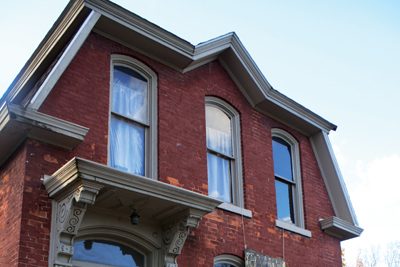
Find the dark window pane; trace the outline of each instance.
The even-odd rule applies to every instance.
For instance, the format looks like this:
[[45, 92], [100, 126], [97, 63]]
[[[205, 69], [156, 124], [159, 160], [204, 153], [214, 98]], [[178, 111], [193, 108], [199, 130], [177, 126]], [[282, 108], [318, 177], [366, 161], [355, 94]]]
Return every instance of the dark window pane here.
[[275, 175], [282, 177], [289, 180], [293, 180], [292, 171], [292, 163], [290, 146], [284, 141], [282, 139], [274, 137], [272, 143], [273, 145], [272, 150], [273, 148], [273, 153], [274, 171]]
[[219, 199], [225, 202], [231, 202], [231, 179], [230, 160], [223, 158], [209, 152], [207, 156], [208, 164], [208, 188], [209, 196]]
[[74, 252], [72, 260], [78, 262], [78, 267], [82, 263], [86, 262], [118, 267], [144, 267], [144, 256], [140, 253], [126, 246], [112, 242], [105, 241], [91, 240], [86, 240], [84, 241], [78, 241], [74, 243]]
[[232, 265], [227, 263], [218, 263], [213, 266], [215, 267], [236, 267]]
[[276, 192], [277, 214], [278, 219], [287, 222], [295, 223], [293, 214], [292, 195], [292, 185], [276, 180], [275, 183]]
[[113, 74], [112, 95], [112, 111], [123, 115], [129, 118], [142, 122], [147, 123], [148, 121], [148, 98], [147, 81], [140, 75], [134, 71], [128, 68], [120, 66], [115, 66]]
[[144, 176], [145, 172], [145, 128], [128, 120], [122, 119], [114, 115], [111, 118], [110, 141], [110, 165], [115, 168], [127, 172]]
[[221, 110], [217, 108], [210, 106], [206, 106], [206, 125], [207, 147], [212, 150], [228, 156], [233, 156], [232, 141], [232, 137], [231, 120], [227, 114]]

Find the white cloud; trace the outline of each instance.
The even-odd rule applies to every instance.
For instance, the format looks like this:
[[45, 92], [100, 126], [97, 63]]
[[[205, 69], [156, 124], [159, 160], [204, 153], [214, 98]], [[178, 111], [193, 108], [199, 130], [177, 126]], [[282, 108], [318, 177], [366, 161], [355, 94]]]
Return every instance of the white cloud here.
[[[369, 161], [358, 161], [355, 165], [355, 170], [348, 170], [352, 173], [356, 174], [352, 182], [348, 183], [348, 189], [360, 224], [364, 231], [361, 237], [343, 243], [348, 265], [350, 267], [355, 265], [355, 259], [360, 251], [376, 246], [382, 247], [381, 252], [383, 253], [386, 245], [391, 242], [400, 240], [400, 232], [397, 228], [400, 220], [400, 154], [395, 154], [379, 158]], [[380, 259], [383, 260], [383, 255]]]

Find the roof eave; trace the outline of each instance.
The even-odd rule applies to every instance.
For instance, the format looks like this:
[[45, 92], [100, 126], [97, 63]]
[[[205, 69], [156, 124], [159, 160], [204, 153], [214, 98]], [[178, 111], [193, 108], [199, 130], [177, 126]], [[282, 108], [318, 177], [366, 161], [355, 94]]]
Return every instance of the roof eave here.
[[58, 54], [64, 47], [65, 43], [69, 42], [71, 37], [80, 23], [83, 21], [89, 10], [85, 8], [82, 0], [75, 1], [70, 1], [44, 38], [35, 50], [1, 98], [0, 103], [1, 107], [6, 103], [17, 103], [22, 100], [51, 63], [56, 58]]
[[85, 127], [66, 121], [44, 114], [34, 110], [26, 109], [16, 105], [9, 104], [4, 106], [0, 109], [0, 166], [4, 163], [15, 150], [26, 138], [30, 138], [44, 142], [64, 149], [71, 150], [83, 141], [89, 129]]
[[335, 130], [336, 126], [282, 94], [273, 89], [255, 63], [235, 33], [229, 33], [194, 46], [188, 42], [150, 22], [115, 4], [104, 0], [82, 0], [78, 1], [71, 1], [15, 80], [3, 98], [1, 103], [13, 101], [16, 103], [23, 98], [51, 62], [70, 40], [73, 33], [77, 31], [79, 24], [85, 20], [91, 10], [97, 11], [101, 15], [92, 30], [108, 35], [113, 38], [182, 72], [187, 72], [214, 60], [220, 61], [252, 106], [260, 111], [293, 127], [310, 136], [320, 130], [327, 132]]

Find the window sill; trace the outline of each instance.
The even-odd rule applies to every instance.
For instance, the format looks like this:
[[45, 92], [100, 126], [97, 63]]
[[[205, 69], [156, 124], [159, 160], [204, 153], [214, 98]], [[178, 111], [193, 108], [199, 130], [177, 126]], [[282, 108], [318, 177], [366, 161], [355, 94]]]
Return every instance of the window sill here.
[[252, 218], [252, 211], [244, 208], [238, 207], [240, 206], [232, 205], [234, 204], [224, 202], [218, 206], [218, 208], [234, 213], [244, 216], [248, 218]]
[[279, 220], [276, 220], [276, 226], [285, 230], [299, 234], [309, 238], [312, 236], [311, 231], [307, 230], [303, 228], [301, 228], [293, 224], [284, 222]]

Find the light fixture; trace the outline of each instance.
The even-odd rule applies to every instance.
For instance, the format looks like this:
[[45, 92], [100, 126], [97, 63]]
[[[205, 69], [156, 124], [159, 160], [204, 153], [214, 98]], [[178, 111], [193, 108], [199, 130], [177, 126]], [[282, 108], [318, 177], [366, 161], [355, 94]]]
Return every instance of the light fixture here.
[[132, 214], [130, 216], [130, 221], [132, 225], [138, 225], [140, 221], [140, 215], [135, 211], [137, 210], [133, 210]]
[[90, 250], [92, 249], [93, 241], [91, 240], [85, 240], [84, 243], [84, 247], [86, 250]]

